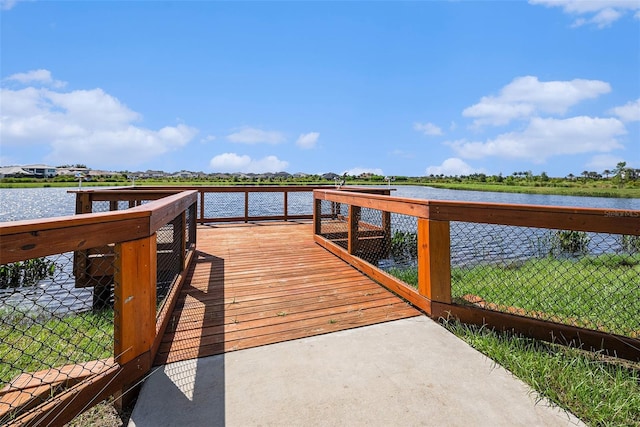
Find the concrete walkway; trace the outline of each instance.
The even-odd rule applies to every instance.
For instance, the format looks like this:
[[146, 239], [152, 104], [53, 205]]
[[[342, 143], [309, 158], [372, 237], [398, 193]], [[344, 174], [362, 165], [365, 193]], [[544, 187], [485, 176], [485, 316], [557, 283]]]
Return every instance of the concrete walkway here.
[[536, 402], [536, 395], [523, 383], [428, 318], [420, 316], [412, 318], [182, 362], [173, 363], [157, 369], [144, 384], [130, 420], [129, 426], [411, 426], [566, 426], [583, 425], [577, 418], [554, 407], [544, 400]]

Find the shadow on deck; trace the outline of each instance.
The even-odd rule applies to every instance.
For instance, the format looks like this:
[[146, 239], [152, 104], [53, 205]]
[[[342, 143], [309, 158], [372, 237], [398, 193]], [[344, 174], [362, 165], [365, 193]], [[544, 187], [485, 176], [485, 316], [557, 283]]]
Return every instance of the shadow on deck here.
[[156, 357], [155, 364], [159, 365], [218, 354], [416, 316], [422, 314], [402, 300], [349, 265], [314, 243], [311, 223], [288, 222], [282, 223], [240, 224], [210, 227], [206, 226], [198, 228], [198, 253], [183, 287]]

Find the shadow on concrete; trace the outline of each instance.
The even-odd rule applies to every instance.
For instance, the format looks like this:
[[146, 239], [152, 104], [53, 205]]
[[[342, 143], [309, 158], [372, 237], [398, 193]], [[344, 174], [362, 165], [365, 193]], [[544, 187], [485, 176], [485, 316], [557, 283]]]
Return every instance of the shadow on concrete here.
[[[181, 408], [180, 413], [167, 412], [162, 415], [166, 425], [180, 425], [184, 417], [184, 411], [194, 410], [203, 416], [203, 425], [225, 425], [225, 369], [224, 354], [208, 357], [211, 353], [210, 346], [207, 354], [202, 354], [205, 343], [201, 335], [194, 336], [203, 329], [199, 327], [191, 339], [200, 339], [198, 358], [156, 367], [148, 377], [153, 377], [154, 387], [159, 393], [154, 399], [168, 402], [166, 408], [177, 407]], [[175, 308], [166, 333], [172, 333], [180, 322], [180, 317], [188, 315], [189, 311], [182, 310], [187, 303], [191, 305], [201, 303], [205, 310], [199, 321], [220, 329], [223, 338], [219, 341], [224, 348], [224, 259], [197, 250], [195, 261], [190, 270]], [[157, 419], [158, 414], [149, 414], [152, 408], [139, 399], [128, 425], [139, 426], [151, 425], [146, 420]], [[191, 285], [193, 276], [196, 271], [201, 274], [204, 265], [209, 265], [209, 280], [206, 290], [197, 289]], [[165, 364], [166, 355], [156, 358], [155, 364]], [[179, 354], [180, 349], [171, 348]]]

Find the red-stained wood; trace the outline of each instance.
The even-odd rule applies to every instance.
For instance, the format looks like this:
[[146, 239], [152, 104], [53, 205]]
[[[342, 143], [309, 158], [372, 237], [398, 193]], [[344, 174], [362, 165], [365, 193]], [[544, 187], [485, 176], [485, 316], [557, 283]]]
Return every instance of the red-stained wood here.
[[113, 359], [104, 359], [84, 363], [54, 368], [33, 373], [20, 374], [0, 391], [0, 420], [4, 420], [8, 416], [26, 411], [44, 402], [61, 389], [74, 386], [89, 377], [108, 371], [115, 366]]
[[156, 290], [155, 285], [157, 264], [156, 253], [156, 238], [155, 234], [150, 237], [116, 245], [116, 268], [114, 292], [114, 352], [116, 361], [122, 365], [150, 350], [154, 341], [156, 330]]
[[591, 208], [487, 203], [429, 200], [392, 197], [373, 194], [359, 194], [355, 192], [328, 190], [315, 190], [313, 198], [341, 203], [435, 220], [472, 222], [534, 227], [611, 233], [618, 234], [640, 235], [640, 210], [601, 209]]
[[313, 224], [287, 222], [211, 227], [201, 227], [198, 231], [198, 251], [180, 295], [155, 359], [156, 365], [226, 352], [420, 315], [420, 312], [355, 269], [314, 243]]
[[61, 426], [70, 421], [78, 414], [122, 389], [122, 384], [130, 384], [139, 379], [149, 371], [151, 367], [150, 353], [145, 353], [122, 366], [115, 365], [98, 374], [90, 376], [75, 386], [51, 397], [42, 403], [17, 418], [11, 420], [8, 426]]
[[413, 305], [428, 314], [431, 315], [431, 301], [418, 293], [418, 291], [400, 280], [360, 258], [349, 254], [346, 250], [330, 241], [319, 236], [315, 236], [315, 240], [318, 244], [356, 268], [367, 276], [373, 279], [378, 283], [408, 301]]
[[436, 301], [446, 303], [451, 303], [451, 280], [450, 257], [450, 243], [449, 222], [424, 219], [420, 218], [418, 222], [418, 289], [419, 293], [432, 301]]
[[433, 302], [433, 318], [457, 319], [464, 323], [480, 325], [504, 331], [511, 331], [540, 340], [578, 347], [590, 351], [599, 351], [606, 350], [607, 354], [635, 361], [640, 361], [640, 339], [625, 337], [599, 331], [586, 329], [512, 314], [488, 310], [476, 307], [451, 304], [444, 304]]

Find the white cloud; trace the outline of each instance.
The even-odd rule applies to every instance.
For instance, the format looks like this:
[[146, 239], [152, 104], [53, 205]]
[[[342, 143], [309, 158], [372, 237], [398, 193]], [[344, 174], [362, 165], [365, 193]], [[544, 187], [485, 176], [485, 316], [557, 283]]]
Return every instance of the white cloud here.
[[591, 159], [586, 165], [589, 169], [595, 170], [597, 172], [601, 172], [607, 169], [611, 171], [615, 168], [618, 163], [624, 161], [624, 158], [608, 154], [603, 155], [594, 155]]
[[570, 81], [558, 81], [540, 82], [536, 76], [516, 77], [512, 82], [502, 88], [498, 96], [486, 96], [481, 98], [480, 102], [463, 110], [463, 116], [475, 118], [474, 126], [491, 125], [505, 125], [515, 119], [526, 119], [539, 113], [558, 114], [564, 114], [572, 106], [586, 99], [595, 98], [611, 91], [610, 85], [604, 81], [594, 80], [575, 79]]
[[545, 118], [533, 118], [524, 131], [505, 133], [485, 142], [471, 142], [464, 140], [454, 141], [448, 143], [458, 155], [464, 158], [481, 158], [489, 156], [495, 156], [509, 158], [522, 158], [531, 160], [540, 164], [550, 157], [561, 155], [595, 152], [608, 152], [623, 147], [616, 138], [626, 133], [625, 125], [619, 120], [614, 118], [595, 118], [582, 116], [565, 119]]
[[210, 142], [216, 140], [216, 136], [212, 135], [208, 135], [206, 136], [199, 141], [203, 143]]
[[233, 172], [256, 173], [275, 172], [284, 171], [288, 166], [288, 162], [279, 159], [275, 156], [268, 156], [258, 160], [253, 159], [247, 155], [239, 155], [235, 153], [223, 153], [212, 158], [210, 162], [210, 167], [217, 172]]
[[51, 163], [74, 163], [79, 162], [100, 165], [119, 166], [123, 165], [134, 166], [183, 146], [189, 142], [198, 131], [185, 125], [181, 124], [175, 127], [164, 127], [157, 131], [136, 127], [131, 125], [121, 129], [94, 130], [90, 135], [85, 135], [69, 138], [61, 138], [53, 141], [51, 145], [54, 150], [46, 157]]
[[17, 73], [7, 77], [3, 80], [12, 82], [11, 81], [20, 83], [24, 85], [29, 84], [39, 84], [56, 88], [60, 88], [64, 87], [68, 83], [61, 81], [53, 79], [50, 71], [45, 69], [37, 69], [39, 70], [34, 70], [24, 73]]
[[462, 160], [458, 158], [447, 158], [441, 165], [437, 166], [429, 166], [426, 170], [426, 175], [438, 175], [442, 174], [446, 176], [456, 176], [469, 175], [475, 173], [480, 173], [484, 171], [481, 169], [476, 169], [472, 167]]
[[614, 22], [619, 19], [622, 15], [622, 13], [615, 9], [609, 8], [605, 8], [596, 14], [590, 21], [590, 22], [594, 23], [597, 27], [601, 29], [611, 25]]
[[310, 149], [315, 147], [318, 141], [320, 134], [317, 132], [309, 132], [311, 133], [301, 134], [296, 141], [296, 145], [297, 145], [301, 148], [306, 149]]
[[9, 10], [13, 8], [20, 0], [0, 0], [0, 9], [3, 10]]
[[616, 107], [610, 110], [610, 113], [615, 115], [619, 117], [622, 121], [629, 122], [636, 121], [640, 121], [640, 98], [634, 101], [631, 101], [624, 105]]
[[369, 173], [376, 175], [380, 175], [380, 176], [384, 175], [382, 169], [378, 168], [371, 168], [355, 167], [350, 169], [343, 172], [343, 174], [345, 173], [350, 176], [357, 176], [362, 174]]
[[588, 24], [592, 24], [601, 29], [609, 26], [628, 11], [636, 11], [635, 16], [637, 20], [640, 8], [640, 3], [636, 0], [529, 0], [529, 4], [538, 4], [550, 7], [562, 7], [565, 13], [572, 15], [577, 17], [572, 25], [573, 28]]
[[428, 122], [429, 123], [414, 123], [413, 129], [417, 131], [421, 132], [425, 135], [430, 136], [436, 136], [443, 135], [442, 129], [432, 123]]
[[[0, 88], [0, 102], [2, 106], [2, 115], [0, 119], [0, 138], [5, 146], [33, 146], [42, 147], [43, 156], [51, 163], [83, 163], [102, 168], [126, 166], [134, 166], [187, 144], [196, 134], [197, 130], [183, 124], [176, 126], [167, 126], [157, 130], [147, 129], [133, 124], [142, 118], [140, 114], [130, 109], [116, 98], [99, 89], [65, 92], [45, 88], [28, 87], [18, 90]], [[12, 76], [12, 80], [25, 83], [51, 81], [49, 73], [25, 73]]]
[[255, 128], [245, 127], [227, 136], [227, 140], [238, 143], [253, 144], [263, 143], [274, 144], [282, 143], [285, 139], [283, 133], [276, 131], [267, 131]]

